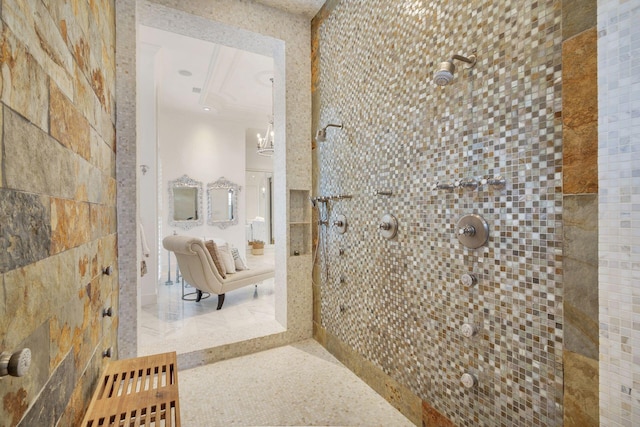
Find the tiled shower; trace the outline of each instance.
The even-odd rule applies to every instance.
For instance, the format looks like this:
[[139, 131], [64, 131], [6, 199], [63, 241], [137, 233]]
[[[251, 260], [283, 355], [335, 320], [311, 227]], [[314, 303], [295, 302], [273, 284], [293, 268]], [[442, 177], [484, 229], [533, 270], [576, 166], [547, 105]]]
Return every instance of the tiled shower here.
[[[329, 202], [330, 223], [318, 229], [321, 252], [316, 268], [316, 336], [324, 343], [337, 342], [354, 358], [384, 373], [393, 382], [424, 402], [425, 409], [457, 425], [561, 425], [563, 421], [563, 277], [562, 11], [557, 1], [525, 2], [392, 2], [376, 0], [365, 2], [335, 2], [316, 27], [314, 75], [314, 119], [317, 129], [329, 123], [343, 123], [342, 129], [329, 129], [325, 142], [316, 142], [314, 156], [316, 172], [315, 195], [351, 194], [353, 198]], [[476, 214], [488, 221], [489, 241], [478, 249], [465, 248], [457, 239], [457, 221], [466, 214]], [[458, 61], [452, 83], [441, 88], [432, 81], [440, 63], [456, 55], [478, 55], [473, 69]], [[396, 238], [383, 239], [378, 226], [385, 213], [396, 216], [399, 226]], [[348, 220], [347, 233], [338, 233], [333, 224], [340, 213]], [[466, 389], [460, 380], [466, 372], [476, 379], [476, 385]], [[466, 323], [478, 332], [465, 338], [462, 328]], [[499, 177], [505, 180], [504, 186], [482, 182]], [[476, 180], [478, 187], [458, 185], [464, 180]], [[465, 274], [475, 276], [477, 284], [461, 280]]]

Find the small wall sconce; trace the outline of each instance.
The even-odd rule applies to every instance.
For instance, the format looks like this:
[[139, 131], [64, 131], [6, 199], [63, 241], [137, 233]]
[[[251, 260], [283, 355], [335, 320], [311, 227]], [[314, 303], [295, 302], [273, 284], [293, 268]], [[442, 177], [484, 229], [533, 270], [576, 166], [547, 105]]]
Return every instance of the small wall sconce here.
[[150, 166], [142, 164], [144, 165], [140, 165], [140, 169], [141, 169], [143, 175], [147, 175], [146, 174], [149, 169], [149, 167]]

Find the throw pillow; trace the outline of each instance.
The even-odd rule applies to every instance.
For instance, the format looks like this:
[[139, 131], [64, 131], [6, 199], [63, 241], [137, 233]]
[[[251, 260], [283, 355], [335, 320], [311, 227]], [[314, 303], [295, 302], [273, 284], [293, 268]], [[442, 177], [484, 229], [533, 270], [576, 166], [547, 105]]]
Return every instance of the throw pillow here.
[[231, 250], [231, 254], [234, 260], [235, 266], [237, 271], [247, 270], [248, 268], [245, 262], [241, 256], [240, 255], [238, 248], [232, 247]]
[[235, 264], [229, 248], [229, 244], [227, 243], [221, 245], [217, 245], [221, 255], [221, 258], [224, 264], [227, 274], [231, 274], [236, 272]]
[[205, 246], [209, 252], [210, 255], [218, 272], [223, 279], [227, 278], [226, 277], [226, 269], [224, 264], [219, 250], [217, 246], [214, 241], [210, 240], [205, 242]]

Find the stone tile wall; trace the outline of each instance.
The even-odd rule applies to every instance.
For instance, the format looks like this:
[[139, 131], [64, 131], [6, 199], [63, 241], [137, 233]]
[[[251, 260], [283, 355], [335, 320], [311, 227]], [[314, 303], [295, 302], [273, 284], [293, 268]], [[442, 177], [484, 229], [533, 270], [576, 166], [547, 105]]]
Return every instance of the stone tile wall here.
[[564, 426], [597, 426], [599, 421], [598, 404], [598, 236], [598, 115], [596, 0], [581, 1], [565, 0], [562, 5], [563, 13], [562, 109], [563, 125], [563, 194], [564, 340], [563, 364], [564, 370]]
[[115, 166], [115, 33], [114, 2], [109, 0], [60, 2], [3, 0], [0, 9], [1, 52], [0, 109], [0, 279], [0, 350], [11, 351], [26, 347], [31, 348], [33, 360], [29, 372], [23, 378], [6, 377], [2, 379], [0, 426], [78, 425], [87, 405], [103, 363], [102, 350], [116, 344], [117, 317], [102, 319], [102, 307], [112, 306], [117, 314], [117, 275], [103, 276], [102, 269], [110, 264], [116, 271]]
[[[577, 198], [572, 201], [572, 230], [563, 230], [563, 39], [563, 26], [570, 10], [582, 7], [555, 1], [531, 3], [495, 2], [329, 2], [314, 20], [313, 57], [314, 128], [330, 123], [344, 123], [344, 130], [331, 129], [327, 141], [314, 144], [314, 190], [318, 195], [352, 194], [354, 198], [330, 203], [329, 224], [337, 214], [346, 214], [350, 230], [342, 236], [329, 226], [319, 230], [321, 252], [314, 276], [314, 336], [390, 401], [422, 401], [422, 405], [396, 405], [418, 425], [563, 425], [565, 387], [581, 389], [579, 376], [565, 384], [563, 368], [565, 322], [563, 281], [565, 232], [571, 236], [576, 247], [588, 241], [594, 230], [579, 227], [592, 212]], [[489, 243], [475, 251], [462, 247], [455, 236], [455, 222], [466, 213], [480, 213], [490, 224]], [[440, 88], [431, 82], [439, 63], [456, 54], [468, 55], [477, 48], [478, 64], [470, 71], [459, 61], [453, 84]], [[484, 185], [475, 190], [433, 190], [436, 182], [450, 184], [465, 178], [490, 178], [501, 174], [508, 184], [503, 190]], [[594, 159], [578, 150], [565, 164], [577, 170], [573, 180], [589, 189], [568, 194], [596, 193], [593, 174], [576, 175]], [[401, 226], [395, 240], [383, 240], [376, 229], [383, 213], [395, 214]], [[477, 376], [478, 385], [470, 390], [461, 387], [460, 376], [467, 371]], [[471, 340], [462, 336], [460, 325], [472, 323], [480, 330]], [[463, 273], [476, 273], [478, 285], [471, 287], [460, 284]], [[592, 123], [574, 123], [576, 132], [585, 131]], [[376, 190], [393, 191], [391, 196], [374, 196]], [[576, 345], [590, 338], [574, 333]], [[584, 54], [593, 65], [593, 49]], [[592, 101], [593, 92], [577, 94]]]

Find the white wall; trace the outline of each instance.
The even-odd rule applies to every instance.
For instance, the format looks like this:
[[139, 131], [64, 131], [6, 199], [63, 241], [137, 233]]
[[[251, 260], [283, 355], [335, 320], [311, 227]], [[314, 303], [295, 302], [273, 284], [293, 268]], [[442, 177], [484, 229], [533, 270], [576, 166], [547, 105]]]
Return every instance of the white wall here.
[[[159, 279], [158, 234], [157, 184], [158, 180], [157, 152], [156, 113], [157, 86], [156, 77], [156, 63], [160, 55], [158, 47], [141, 43], [138, 52], [138, 76], [146, 76], [138, 81], [138, 104], [137, 123], [138, 133], [137, 156], [138, 192], [139, 222], [143, 227], [145, 236], [150, 252], [149, 257], [143, 256], [140, 239], [137, 254], [137, 266], [143, 259], [146, 263], [148, 272], [140, 278], [140, 286], [138, 286], [138, 300], [141, 305], [152, 304], [156, 302], [157, 292], [157, 284]], [[140, 168], [141, 164], [149, 167], [144, 175]]]
[[[165, 109], [159, 109], [158, 116], [159, 159], [162, 185], [160, 189], [164, 197], [160, 215], [162, 219], [161, 236], [163, 237], [174, 233], [202, 238], [222, 238], [242, 250], [246, 247], [245, 234], [246, 211], [244, 198], [245, 184], [245, 133], [246, 125], [238, 122], [216, 120], [212, 113], [197, 114]], [[169, 210], [168, 203], [168, 182], [186, 174], [193, 180], [203, 182], [203, 198], [202, 213], [205, 224], [186, 230], [168, 225]], [[206, 224], [208, 213], [206, 191], [207, 184], [215, 181], [223, 177], [241, 186], [238, 198], [238, 224], [223, 229]], [[166, 253], [163, 248], [162, 262], [164, 275], [166, 270]], [[172, 270], [176, 262], [172, 261]]]
[[638, 1], [600, 0], [598, 4], [598, 37], [599, 149], [599, 248], [600, 352], [599, 378], [600, 386], [600, 424], [604, 426], [640, 426], [640, 272], [640, 146], [640, 74], [638, 66], [640, 31], [640, 6]]

